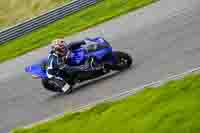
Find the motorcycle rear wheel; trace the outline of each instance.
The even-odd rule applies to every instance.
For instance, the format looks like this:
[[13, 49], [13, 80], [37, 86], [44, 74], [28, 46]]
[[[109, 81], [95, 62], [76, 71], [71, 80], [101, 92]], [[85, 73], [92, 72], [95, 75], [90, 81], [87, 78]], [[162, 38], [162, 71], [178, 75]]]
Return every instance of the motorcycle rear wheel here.
[[[55, 92], [63, 93], [62, 87], [63, 88], [65, 86], [66, 82], [58, 79], [51, 79], [45, 78], [47, 79], [42, 79], [41, 81], [44, 88], [50, 91]], [[64, 93], [68, 94], [72, 93], [72, 86], [70, 86], [70, 88], [65, 92]]]

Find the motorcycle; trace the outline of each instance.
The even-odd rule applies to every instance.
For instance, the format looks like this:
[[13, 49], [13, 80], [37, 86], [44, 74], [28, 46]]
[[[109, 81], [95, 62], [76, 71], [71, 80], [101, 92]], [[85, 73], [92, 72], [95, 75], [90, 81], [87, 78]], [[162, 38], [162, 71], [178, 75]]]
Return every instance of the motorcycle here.
[[[112, 71], [120, 71], [124, 70], [128, 68], [132, 65], [132, 57], [128, 54], [124, 52], [118, 51], [113, 51], [112, 47], [104, 38], [100, 37], [95, 37], [97, 38], [87, 38], [88, 41], [93, 42], [93, 44], [91, 44], [86, 47], [81, 47], [76, 49], [72, 51], [72, 53], [70, 57], [70, 65], [79, 65], [83, 62], [89, 59], [91, 59], [95, 60], [95, 67], [99, 66], [93, 70], [80, 72], [76, 74], [75, 73], [76, 77], [68, 76], [71, 74], [66, 74], [64, 79], [54, 78], [48, 78], [46, 70], [47, 70], [47, 63], [48, 57], [46, 57], [42, 59], [38, 62], [26, 67], [25, 68], [25, 72], [31, 74], [33, 78], [40, 79], [42, 83], [43, 87], [50, 91], [57, 92], [63, 92], [63, 89], [68, 88], [64, 92], [68, 94], [72, 92], [73, 91], [73, 87], [75, 84], [94, 79], [109, 73]], [[69, 87], [64, 87], [67, 85]]]

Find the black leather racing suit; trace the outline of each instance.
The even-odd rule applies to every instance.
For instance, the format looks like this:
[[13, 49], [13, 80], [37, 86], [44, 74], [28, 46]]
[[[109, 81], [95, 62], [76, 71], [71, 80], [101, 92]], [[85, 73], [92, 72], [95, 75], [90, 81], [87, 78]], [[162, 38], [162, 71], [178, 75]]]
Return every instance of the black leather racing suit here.
[[[90, 65], [87, 63], [82, 64], [84, 65], [78, 66], [70, 66], [66, 63], [69, 61], [64, 61], [64, 58], [59, 56], [60, 55], [55, 54], [52, 50], [49, 54], [48, 59], [48, 65], [47, 72], [48, 78], [55, 78], [63, 80], [65, 75], [68, 74], [69, 76], [73, 76], [74, 77], [73, 73], [74, 74], [78, 72], [81, 72], [89, 69]], [[74, 51], [73, 50], [78, 48], [82, 45], [84, 45], [86, 44], [85, 40], [84, 40], [77, 42], [73, 42], [67, 45], [66, 48], [70, 50], [70, 51]]]

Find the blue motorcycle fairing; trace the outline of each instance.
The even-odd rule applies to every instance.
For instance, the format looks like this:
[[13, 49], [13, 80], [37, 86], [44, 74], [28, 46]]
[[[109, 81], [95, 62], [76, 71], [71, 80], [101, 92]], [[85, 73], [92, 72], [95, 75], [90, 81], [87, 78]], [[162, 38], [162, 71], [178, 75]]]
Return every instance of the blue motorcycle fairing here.
[[87, 56], [85, 50], [82, 48], [80, 48], [75, 50], [71, 53], [70, 58], [69, 65], [75, 66], [73, 65], [78, 65], [82, 64], [85, 59], [86, 61]]
[[[112, 48], [108, 42], [103, 38], [102, 37], [98, 37], [96, 38], [87, 38], [87, 40], [96, 42], [97, 44], [98, 42], [97, 49], [97, 50], [89, 52], [88, 51], [87, 53], [85, 49], [81, 47], [73, 51], [72, 52], [71, 57], [70, 55], [70, 60], [69, 65], [79, 65], [84, 62], [87, 58], [93, 56], [91, 57], [96, 57], [96, 58], [100, 63], [103, 56], [104, 57], [107, 53], [112, 52]], [[25, 70], [25, 72], [30, 73], [32, 75], [42, 78], [47, 78], [46, 70], [42, 67], [42, 63], [43, 64], [48, 61], [48, 57], [45, 57], [37, 63], [31, 65], [26, 67]], [[113, 61], [111, 60], [110, 60], [111, 62]]]
[[29, 73], [34, 76], [41, 78], [47, 78], [47, 75], [45, 70], [42, 70], [41, 64], [35, 64], [28, 66], [25, 68], [25, 72]]

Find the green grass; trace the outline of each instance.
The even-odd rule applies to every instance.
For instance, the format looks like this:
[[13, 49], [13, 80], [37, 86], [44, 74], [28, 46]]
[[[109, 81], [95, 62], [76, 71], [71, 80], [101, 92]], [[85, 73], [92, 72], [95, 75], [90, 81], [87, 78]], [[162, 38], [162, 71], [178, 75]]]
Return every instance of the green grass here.
[[200, 133], [200, 127], [199, 125], [200, 121], [200, 74], [194, 74], [186, 77], [180, 80], [175, 81], [171, 81], [159, 87], [155, 88], [147, 88], [143, 91], [140, 92], [135, 95], [128, 97], [119, 101], [107, 103], [100, 104], [92, 108], [82, 112], [70, 113], [66, 114], [65, 116], [36, 126], [28, 129], [19, 128], [14, 130], [14, 133], [80, 133]]
[[142, 7], [151, 3], [155, 1], [156, 0], [103, 0], [103, 1], [96, 5], [88, 8], [84, 10], [69, 16], [67, 16], [63, 19], [49, 25], [45, 27], [39, 29], [33, 32], [21, 37], [0, 46], [0, 62], [4, 61], [11, 58], [21, 55], [36, 48], [38, 48], [47, 45], [53, 39], [57, 37], [66, 36], [82, 30], [95, 25], [99, 23], [107, 20], [112, 18], [112, 17], [120, 15], [128, 12], [129, 11]]
[[0, 28], [4, 28], [15, 24], [23, 21], [32, 17], [39, 15], [40, 13], [48, 11], [50, 9], [52, 9], [65, 3], [70, 1], [72, 0], [0, 0]]

